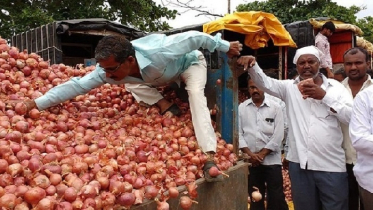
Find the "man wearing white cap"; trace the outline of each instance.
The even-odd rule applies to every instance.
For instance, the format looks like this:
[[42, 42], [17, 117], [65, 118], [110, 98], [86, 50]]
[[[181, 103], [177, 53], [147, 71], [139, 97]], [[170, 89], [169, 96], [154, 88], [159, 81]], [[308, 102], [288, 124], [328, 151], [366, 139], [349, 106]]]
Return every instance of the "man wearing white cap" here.
[[294, 60], [299, 76], [293, 80], [276, 80], [265, 75], [253, 56], [243, 56], [236, 61], [247, 69], [257, 87], [272, 95], [282, 99], [286, 104], [288, 116], [289, 135], [287, 159], [289, 163], [289, 172], [292, 185], [292, 193], [295, 209], [310, 210], [326, 209], [331, 210], [348, 210], [348, 186], [344, 151], [341, 146], [343, 138], [340, 123], [348, 124], [350, 119], [352, 102], [346, 90], [338, 81], [327, 78], [319, 72], [321, 52], [314, 46], [307, 46], [297, 50]]

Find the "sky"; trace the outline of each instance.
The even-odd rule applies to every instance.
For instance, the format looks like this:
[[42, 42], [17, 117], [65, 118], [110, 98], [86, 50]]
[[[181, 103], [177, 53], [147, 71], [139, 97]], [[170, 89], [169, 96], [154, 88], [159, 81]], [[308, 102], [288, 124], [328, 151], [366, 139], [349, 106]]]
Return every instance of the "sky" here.
[[[200, 13], [191, 10], [187, 11], [179, 7], [174, 7], [167, 2], [174, 2], [177, 0], [153, 0], [158, 3], [166, 6], [171, 9], [175, 9], [179, 11], [180, 15], [177, 16], [175, 20], [168, 20], [169, 25], [174, 28], [179, 28], [184, 26], [204, 23], [215, 19], [212, 17], [200, 16], [196, 17], [196, 15]], [[204, 11], [208, 11], [215, 14], [226, 14], [228, 9], [228, 5], [227, 0], [205, 0], [201, 1], [197, 0], [178, 0], [184, 2], [190, 1], [192, 6], [202, 6]], [[366, 16], [373, 16], [373, 1], [371, 0], [331, 0], [342, 6], [349, 7], [353, 5], [358, 6], [366, 6], [366, 9], [357, 13], [357, 18], [362, 18]], [[255, 1], [253, 0], [231, 0], [231, 13], [235, 10], [236, 6], [240, 4], [245, 4]]]

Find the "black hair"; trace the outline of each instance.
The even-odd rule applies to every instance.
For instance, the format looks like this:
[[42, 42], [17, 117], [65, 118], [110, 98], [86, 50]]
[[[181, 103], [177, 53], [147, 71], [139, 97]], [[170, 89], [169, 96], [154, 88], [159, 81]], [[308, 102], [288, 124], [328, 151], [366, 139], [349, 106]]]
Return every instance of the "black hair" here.
[[104, 37], [99, 41], [95, 50], [95, 58], [97, 61], [109, 58], [110, 56], [114, 56], [116, 62], [123, 62], [124, 60], [130, 56], [136, 57], [135, 56], [135, 51], [133, 47], [131, 42], [123, 36], [118, 36], [110, 35]]
[[334, 75], [342, 75], [344, 79], [345, 78], [347, 77], [346, 73], [344, 69], [344, 67], [342, 67], [338, 69], [334, 72]]
[[368, 74], [373, 78], [373, 70], [371, 69], [369, 69], [365, 72]]
[[324, 28], [328, 29], [332, 32], [334, 33], [336, 29], [336, 28], [333, 22], [331, 21], [326, 22], [322, 27], [321, 30], [325, 29]]
[[370, 56], [368, 52], [368, 51], [361, 47], [354, 47], [352, 48], [351, 48], [345, 51], [344, 55], [343, 53], [343, 57], [344, 59], [345, 55], [349, 54], [354, 55], [358, 53], [359, 51], [363, 53], [365, 55], [367, 63], [369, 60], [370, 62]]

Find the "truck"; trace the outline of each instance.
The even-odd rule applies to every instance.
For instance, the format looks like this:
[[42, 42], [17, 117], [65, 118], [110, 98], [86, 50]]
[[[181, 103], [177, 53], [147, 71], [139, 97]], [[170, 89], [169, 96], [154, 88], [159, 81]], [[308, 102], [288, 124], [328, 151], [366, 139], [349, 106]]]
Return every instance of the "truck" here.
[[123, 35], [130, 40], [136, 39], [145, 35], [145, 33], [135, 28], [123, 25], [116, 22], [100, 18], [92, 18], [90, 19], [77, 19], [56, 21], [15, 35], [11, 37], [11, 45], [17, 47], [20, 51], [27, 50], [27, 51], [39, 54], [45, 61], [49, 61], [52, 64], [64, 63], [66, 65], [75, 66], [76, 64], [95, 65], [94, 52], [96, 46], [98, 42], [103, 36], [112, 35]]

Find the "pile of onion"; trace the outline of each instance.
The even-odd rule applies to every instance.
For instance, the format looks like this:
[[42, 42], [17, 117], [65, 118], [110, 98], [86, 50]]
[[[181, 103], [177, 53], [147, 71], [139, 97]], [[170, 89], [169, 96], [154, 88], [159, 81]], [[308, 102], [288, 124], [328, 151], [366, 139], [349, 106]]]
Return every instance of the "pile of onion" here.
[[[189, 201], [185, 196], [181, 202], [182, 208], [190, 206], [197, 195], [195, 181], [203, 176], [202, 168], [207, 157], [198, 146], [192, 124], [189, 105], [176, 98], [175, 92], [167, 88], [160, 88], [166, 98], [177, 104], [182, 110], [183, 114], [178, 117], [168, 117], [160, 115], [158, 107], [143, 107], [133, 100], [133, 96], [125, 90], [124, 85], [112, 85], [106, 84], [74, 99], [42, 111], [34, 109], [25, 114], [25, 104], [19, 101], [38, 98], [52, 88], [74, 77], [80, 77], [94, 70], [94, 66], [86, 67], [80, 66], [72, 67], [61, 64], [51, 65], [37, 54], [19, 50], [8, 46], [5, 40], [0, 37], [0, 206], [12, 209], [35, 209], [39, 210], [50, 209], [112, 209], [127, 208], [157, 198], [160, 210], [167, 208], [167, 199], [174, 199], [179, 197], [178, 186], [187, 185]], [[217, 132], [217, 149], [215, 160], [220, 170], [225, 171], [236, 163], [237, 158], [233, 151], [233, 145], [225, 142]]]

